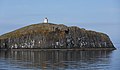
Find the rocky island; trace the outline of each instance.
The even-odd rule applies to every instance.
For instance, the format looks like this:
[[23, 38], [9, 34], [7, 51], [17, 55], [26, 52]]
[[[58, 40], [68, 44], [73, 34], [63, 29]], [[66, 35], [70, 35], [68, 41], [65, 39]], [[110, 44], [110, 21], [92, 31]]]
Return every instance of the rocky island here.
[[115, 48], [109, 37], [106, 34], [89, 30], [85, 30], [84, 28], [81, 28], [74, 26], [69, 27], [65, 25], [61, 24], [45, 23], [39, 23], [37, 24], [33, 24], [16, 30], [2, 35], [0, 37], [0, 49], [80, 49], [84, 50], [95, 49], [110, 50], [114, 50]]

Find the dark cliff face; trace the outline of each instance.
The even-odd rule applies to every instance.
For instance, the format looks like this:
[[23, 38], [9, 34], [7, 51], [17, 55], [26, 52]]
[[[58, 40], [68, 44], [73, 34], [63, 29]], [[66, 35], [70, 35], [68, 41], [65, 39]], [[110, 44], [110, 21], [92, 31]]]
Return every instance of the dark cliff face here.
[[114, 47], [109, 37], [105, 34], [93, 31], [85, 30], [86, 29], [81, 29], [75, 26], [69, 27], [66, 26], [61, 24], [60, 25], [49, 23], [42, 23], [40, 24], [35, 24], [27, 26], [11, 32], [0, 36], [0, 48], [5, 48], [9, 49], [16, 48], [114, 48]]

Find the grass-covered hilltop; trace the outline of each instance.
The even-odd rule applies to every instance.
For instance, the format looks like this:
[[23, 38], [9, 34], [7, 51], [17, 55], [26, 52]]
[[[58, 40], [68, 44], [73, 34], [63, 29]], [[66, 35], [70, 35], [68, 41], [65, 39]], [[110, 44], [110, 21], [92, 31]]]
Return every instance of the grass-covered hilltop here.
[[98, 32], [87, 30], [85, 30], [85, 29], [74, 26], [69, 27], [62, 24], [43, 23], [38, 23], [40, 24], [33, 24], [19, 29], [2, 35], [0, 37], [0, 47], [1, 49], [5, 49], [22, 48], [36, 48], [43, 49], [47, 48], [52, 49], [69, 49], [73, 48], [72, 49], [93, 48], [97, 49], [98, 47], [98, 49], [103, 48], [108, 48], [112, 50], [115, 49], [115, 48], [110, 39], [106, 34]]

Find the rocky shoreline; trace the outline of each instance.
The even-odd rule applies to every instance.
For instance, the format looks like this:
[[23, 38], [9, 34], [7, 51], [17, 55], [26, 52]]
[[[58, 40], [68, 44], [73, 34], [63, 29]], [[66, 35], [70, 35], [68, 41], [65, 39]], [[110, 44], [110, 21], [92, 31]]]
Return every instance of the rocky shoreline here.
[[[86, 49], [86, 50], [92, 48], [90, 49], [97, 48], [95, 49], [100, 49], [104, 50], [106, 47], [106, 51], [107, 49], [114, 50], [115, 48], [113, 44], [108, 35], [107, 35], [103, 33], [93, 31], [89, 30], [85, 30], [85, 29], [74, 26], [70, 27], [66, 26], [62, 24], [43, 23], [38, 23], [40, 24], [35, 24], [24, 27], [11, 32], [5, 34], [0, 36], [0, 49], [34, 49], [32, 48], [37, 49], [74, 49], [72, 48], [76, 49], [80, 49], [83, 50]], [[80, 48], [85, 48], [83, 49]]]
[[116, 50], [116, 48], [83, 48], [69, 49], [40, 49], [36, 48], [38, 49], [34, 49], [28, 48], [30, 49], [21, 48], [23, 49], [0, 49], [0, 51], [107, 51]]

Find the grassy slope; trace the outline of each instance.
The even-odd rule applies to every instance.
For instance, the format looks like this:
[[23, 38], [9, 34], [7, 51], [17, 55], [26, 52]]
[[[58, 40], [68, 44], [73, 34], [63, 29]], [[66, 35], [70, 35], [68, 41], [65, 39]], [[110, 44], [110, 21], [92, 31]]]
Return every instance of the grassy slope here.
[[[48, 24], [44, 23], [40, 23], [38, 24], [34, 24], [21, 28], [11, 32], [4, 34], [0, 36], [0, 39], [12, 38], [16, 38], [21, 36], [31, 34], [31, 35], [34, 34], [40, 34], [38, 33], [42, 34], [46, 34], [54, 30], [51, 29], [54, 27], [60, 27], [64, 30], [66, 27], [67, 29], [67, 26], [60, 24], [61, 25], [49, 23]], [[81, 31], [86, 33], [90, 36], [93, 36], [95, 34], [101, 35], [103, 39], [104, 37], [105, 36], [107, 35], [102, 33], [89, 30], [81, 29]], [[71, 28], [74, 27], [73, 25]], [[78, 28], [78, 27], [77, 26], [77, 28]], [[79, 27], [79, 29], [80, 29], [80, 28]]]

